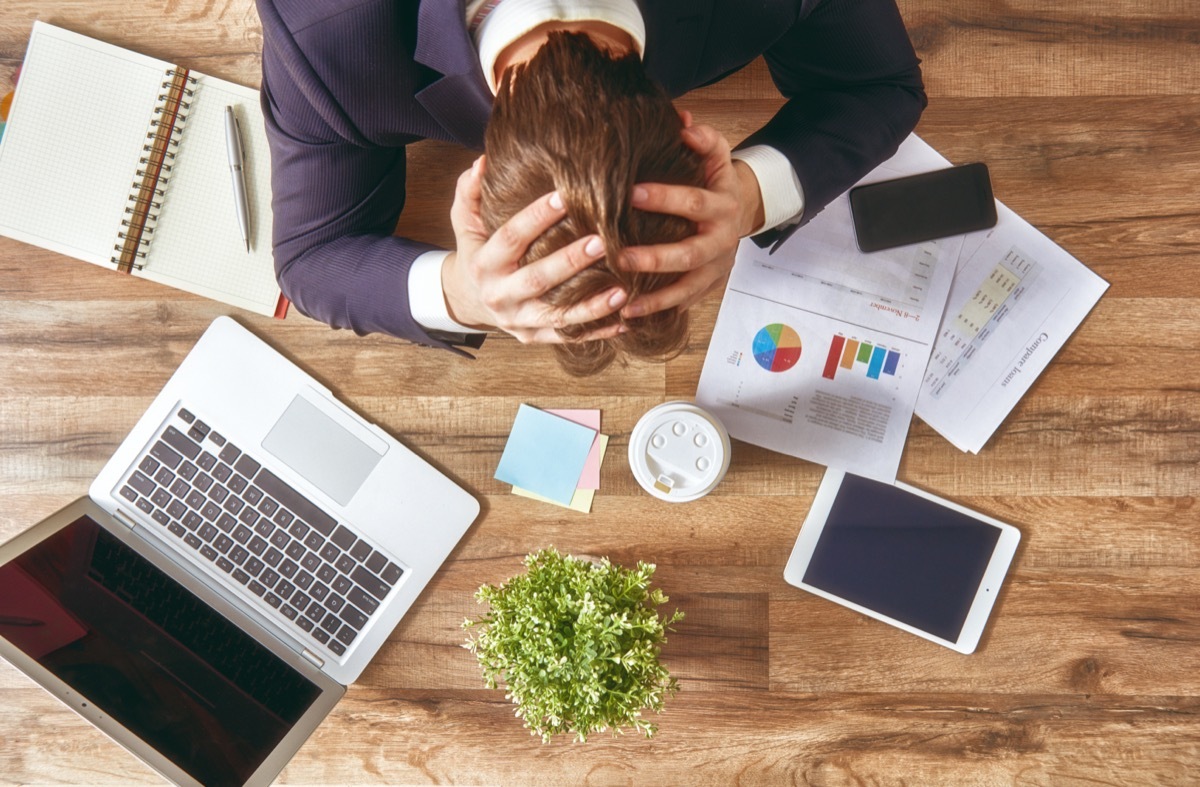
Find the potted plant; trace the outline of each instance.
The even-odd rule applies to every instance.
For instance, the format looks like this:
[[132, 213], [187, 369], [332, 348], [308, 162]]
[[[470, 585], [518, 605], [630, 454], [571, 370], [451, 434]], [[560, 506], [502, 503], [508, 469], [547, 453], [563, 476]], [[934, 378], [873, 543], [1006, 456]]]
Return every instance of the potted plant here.
[[489, 689], [502, 681], [525, 726], [547, 743], [555, 734], [570, 733], [581, 743], [593, 732], [611, 730], [615, 735], [629, 726], [650, 738], [657, 726], [641, 716], [646, 709], [661, 713], [664, 697], [679, 690], [677, 682], [659, 661], [659, 652], [670, 626], [684, 617], [678, 609], [668, 618], [661, 618], [656, 608], [668, 600], [661, 590], [648, 588], [656, 566], [641, 562], [632, 571], [613, 564], [606, 558], [595, 562], [561, 555], [551, 547], [525, 557], [527, 571], [497, 586], [484, 585], [476, 592], [476, 599], [490, 607], [478, 620], [465, 620], [463, 627], [473, 632], [464, 647], [476, 654]]

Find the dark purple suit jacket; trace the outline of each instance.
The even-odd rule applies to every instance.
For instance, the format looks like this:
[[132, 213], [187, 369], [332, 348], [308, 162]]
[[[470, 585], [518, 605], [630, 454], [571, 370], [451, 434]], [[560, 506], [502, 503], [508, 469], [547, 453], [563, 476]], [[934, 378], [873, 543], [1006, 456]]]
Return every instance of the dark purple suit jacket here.
[[[262, 101], [271, 148], [275, 264], [283, 292], [305, 315], [361, 333], [382, 332], [423, 344], [448, 345], [446, 337], [430, 335], [411, 318], [406, 278], [413, 259], [434, 247], [392, 235], [405, 200], [405, 145], [424, 138], [442, 139], [481, 149], [492, 100], [464, 21], [463, 0], [257, 0], [264, 33]], [[763, 55], [782, 94], [788, 99], [775, 116], [740, 145], [767, 144], [786, 154], [804, 187], [806, 220], [891, 154], [916, 124], [926, 102], [917, 59], [893, 0], [639, 0], [646, 25], [645, 68], [673, 97], [718, 80]], [[763, 234], [755, 240], [772, 243], [793, 228]]]

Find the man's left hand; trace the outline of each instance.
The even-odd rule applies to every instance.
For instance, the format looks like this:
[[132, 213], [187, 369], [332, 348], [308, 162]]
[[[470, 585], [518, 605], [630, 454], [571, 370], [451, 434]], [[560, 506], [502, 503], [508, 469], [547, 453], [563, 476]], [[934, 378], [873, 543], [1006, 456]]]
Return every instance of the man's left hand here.
[[739, 239], [760, 228], [765, 218], [757, 179], [747, 164], [730, 159], [730, 145], [721, 134], [709, 126], [690, 124], [690, 115], [684, 112], [684, 142], [703, 157], [706, 177], [705, 187], [658, 184], [638, 184], [633, 188], [632, 205], [638, 209], [675, 215], [689, 219], [697, 225], [697, 234], [676, 243], [628, 248], [622, 256], [621, 265], [630, 270], [653, 272], [685, 272], [679, 280], [655, 292], [642, 295], [621, 311], [626, 318], [634, 318], [674, 307], [686, 309], [722, 283], [732, 267]]

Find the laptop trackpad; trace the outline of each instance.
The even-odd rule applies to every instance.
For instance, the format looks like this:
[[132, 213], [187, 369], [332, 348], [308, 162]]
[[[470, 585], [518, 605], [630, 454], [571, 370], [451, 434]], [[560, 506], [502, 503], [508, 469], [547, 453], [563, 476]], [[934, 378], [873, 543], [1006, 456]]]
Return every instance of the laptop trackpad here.
[[261, 446], [342, 506], [347, 505], [386, 451], [386, 445], [372, 435], [364, 433], [363, 437], [379, 444], [378, 448], [365, 442], [301, 396], [297, 395], [263, 441]]

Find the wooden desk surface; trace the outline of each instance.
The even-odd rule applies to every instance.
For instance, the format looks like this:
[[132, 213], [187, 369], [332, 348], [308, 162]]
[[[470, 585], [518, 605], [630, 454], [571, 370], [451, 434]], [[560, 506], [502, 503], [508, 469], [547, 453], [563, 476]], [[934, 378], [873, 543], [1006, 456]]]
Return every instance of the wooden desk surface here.
[[[326, 328], [297, 314], [279, 323], [0, 238], [0, 541], [84, 493], [90, 480], [211, 319], [229, 312], [479, 496], [484, 513], [373, 664], [280, 777], [284, 783], [725, 784], [1194, 784], [1200, 777], [1200, 361], [1200, 64], [1200, 13], [1189, 0], [1106, 0], [1081, 6], [1019, 0], [904, 0], [901, 6], [924, 64], [931, 101], [917, 132], [954, 162], [987, 161], [998, 197], [1113, 284], [1094, 312], [979, 455], [964, 455], [915, 419], [899, 477], [1019, 525], [1025, 537], [988, 632], [976, 655], [961, 656], [789, 587], [782, 568], [823, 469], [739, 442], [726, 481], [706, 500], [673, 508], [638, 491], [625, 459], [628, 434], [641, 413], [664, 400], [693, 397], [718, 303], [716, 296], [696, 307], [691, 349], [666, 367], [636, 365], [581, 382], [562, 376], [547, 353], [494, 337], [477, 361]], [[518, 571], [523, 554], [551, 544], [572, 553], [657, 562], [657, 582], [687, 616], [663, 654], [683, 688], [667, 705], [658, 736], [542, 744], [522, 729], [500, 691], [485, 690], [458, 623], [478, 612], [471, 592]], [[7, 0], [0, 24], [0, 84], [10, 85], [35, 17], [245, 84], [258, 84], [261, 36], [252, 2]], [[0, 783], [154, 784], [158, 777], [4, 663], [0, 665]], [[519, 402], [545, 407], [600, 407], [611, 441], [592, 515], [584, 516], [513, 496], [492, 475]], [[431, 242], [451, 242], [446, 218], [454, 179], [472, 157], [448, 145], [422, 143], [410, 155], [414, 180], [402, 228]], [[679, 103], [737, 140], [769, 116], [779, 102], [761, 64]]]

